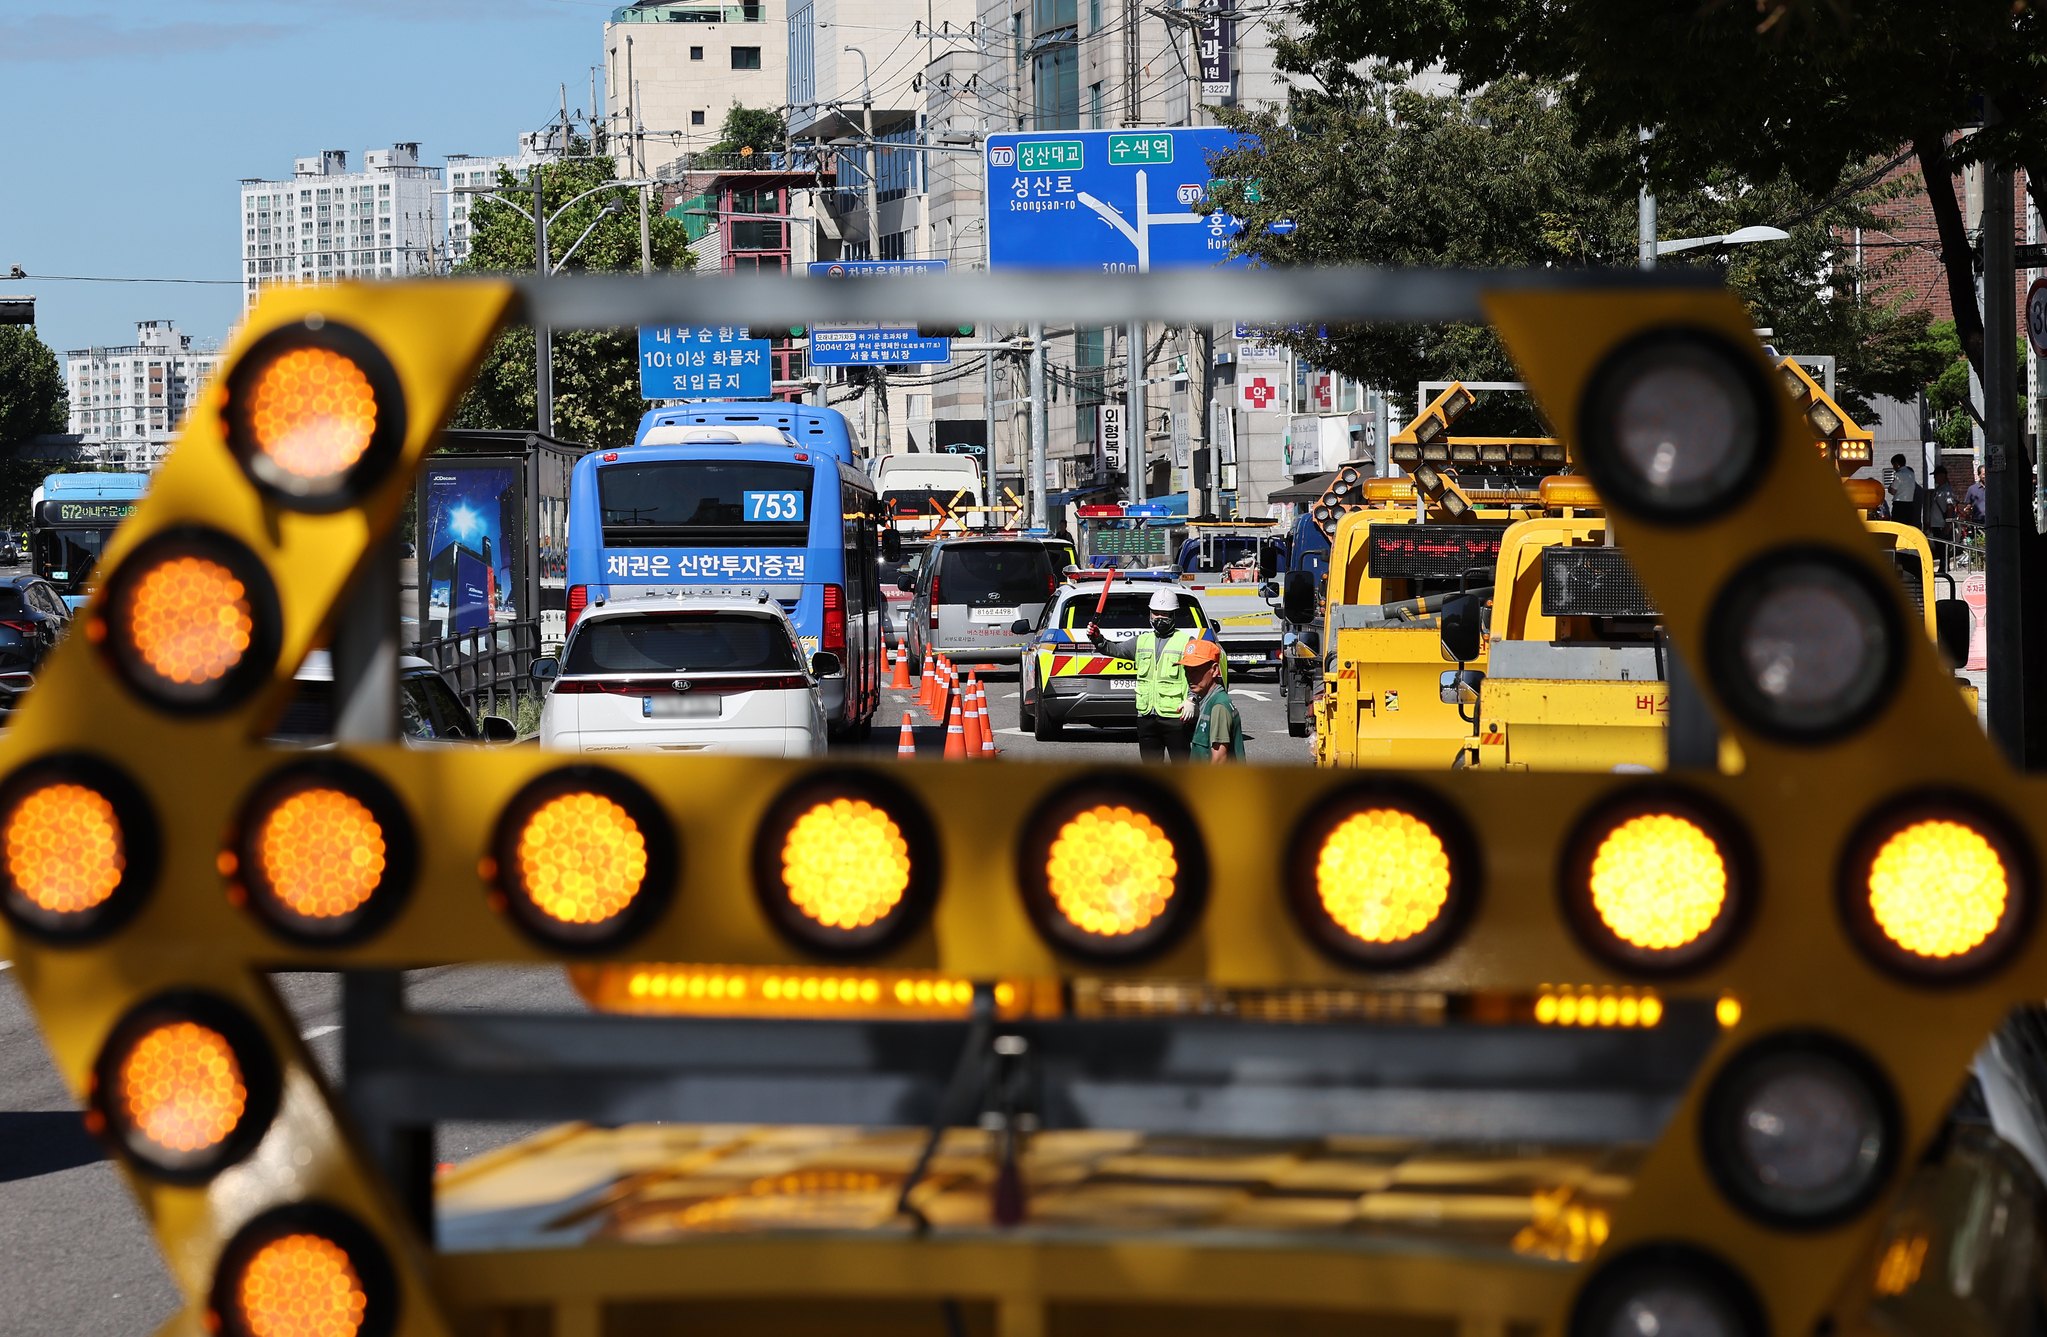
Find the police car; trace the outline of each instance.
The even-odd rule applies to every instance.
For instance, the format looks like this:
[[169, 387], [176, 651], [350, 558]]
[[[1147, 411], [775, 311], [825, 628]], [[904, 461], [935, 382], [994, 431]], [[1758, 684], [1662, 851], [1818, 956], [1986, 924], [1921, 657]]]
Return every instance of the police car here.
[[1135, 663], [1098, 654], [1085, 634], [1091, 620], [1111, 639], [1135, 635], [1149, 629], [1149, 601], [1163, 589], [1179, 596], [1176, 627], [1196, 631], [1203, 639], [1218, 640], [1217, 629], [1197, 593], [1170, 578], [1149, 579], [1124, 576], [1108, 579], [1106, 606], [1097, 614], [1104, 590], [1104, 576], [1072, 568], [1036, 622], [1022, 648], [1019, 691], [1019, 725], [1040, 740], [1056, 739], [1067, 724], [1087, 724], [1099, 727], [1134, 727], [1137, 721]]

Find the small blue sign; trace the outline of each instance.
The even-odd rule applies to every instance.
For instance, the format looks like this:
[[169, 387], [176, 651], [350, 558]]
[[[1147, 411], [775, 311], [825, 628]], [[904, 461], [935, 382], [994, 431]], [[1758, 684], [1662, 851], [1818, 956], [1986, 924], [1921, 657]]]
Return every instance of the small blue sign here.
[[743, 496], [743, 516], [747, 522], [801, 522], [804, 518], [804, 494], [800, 491], [744, 491]]
[[770, 340], [749, 338], [747, 327], [696, 327], [672, 326], [639, 327], [638, 335], [641, 393], [645, 399], [768, 399], [772, 393], [772, 365]]
[[1290, 219], [1280, 219], [1267, 224], [1267, 231], [1273, 235], [1284, 236], [1290, 235], [1297, 230], [1297, 221]]
[[[885, 327], [872, 323], [814, 323], [810, 333], [810, 362], [817, 366], [943, 364], [951, 361], [950, 338], [919, 339], [914, 327]], [[807, 266], [810, 277], [834, 278], [897, 277], [945, 273], [948, 263], [945, 259], [913, 260], [812, 262]]]
[[1171, 268], [1245, 267], [1250, 258], [1230, 254], [1243, 223], [1225, 212], [1197, 213], [1212, 178], [1208, 156], [1240, 147], [1239, 133], [1219, 126], [1133, 131], [1061, 131], [990, 134], [985, 148], [990, 269], [1074, 269], [1105, 273], [1146, 272]]

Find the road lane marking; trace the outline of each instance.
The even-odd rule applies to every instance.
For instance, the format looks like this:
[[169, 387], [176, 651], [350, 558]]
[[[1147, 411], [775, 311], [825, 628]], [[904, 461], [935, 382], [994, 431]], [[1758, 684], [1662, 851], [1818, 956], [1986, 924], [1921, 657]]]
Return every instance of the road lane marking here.
[[320, 1038], [343, 1029], [337, 1024], [330, 1024], [312, 1028], [302, 1033], [301, 1038], [308, 1041]]

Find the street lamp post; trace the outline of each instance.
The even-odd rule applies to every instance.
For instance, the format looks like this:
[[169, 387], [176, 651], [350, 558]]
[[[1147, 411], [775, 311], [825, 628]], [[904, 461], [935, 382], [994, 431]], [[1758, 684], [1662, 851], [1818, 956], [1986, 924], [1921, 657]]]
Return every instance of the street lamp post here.
[[[498, 202], [508, 205], [527, 217], [535, 225], [535, 268], [537, 276], [546, 277], [559, 270], [560, 264], [552, 264], [547, 239], [547, 228], [573, 205], [590, 196], [609, 190], [628, 188], [645, 189], [654, 183], [648, 179], [610, 181], [572, 197], [550, 215], [545, 210], [541, 164], [535, 164], [530, 170], [533, 205], [531, 213], [511, 199], [503, 198], [498, 187], [455, 189], [449, 194], [485, 194], [499, 196]], [[551, 437], [553, 432], [551, 331], [546, 325], [535, 325], [536, 350], [536, 416], [539, 433]], [[563, 264], [596, 226], [595, 221], [562, 258]], [[607, 208], [606, 213], [616, 212], [616, 208]]]

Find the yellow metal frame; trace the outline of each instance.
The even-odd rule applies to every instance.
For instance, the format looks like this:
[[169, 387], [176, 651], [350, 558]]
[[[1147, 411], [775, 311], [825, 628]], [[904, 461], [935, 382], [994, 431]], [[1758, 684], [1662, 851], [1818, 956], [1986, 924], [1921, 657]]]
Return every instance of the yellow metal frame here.
[[[284, 648], [266, 691], [213, 718], [168, 717], [128, 692], [84, 636], [65, 642], [0, 746], [0, 775], [55, 751], [88, 750], [128, 773], [155, 811], [164, 838], [159, 881], [133, 921], [102, 943], [59, 948], [15, 934], [17, 972], [63, 1078], [79, 1097], [114, 1019], [146, 993], [191, 984], [229, 995], [255, 1016], [285, 1066], [283, 1108], [253, 1157], [195, 1188], [129, 1172], [186, 1306], [165, 1331], [199, 1337], [221, 1241], [259, 1210], [314, 1195], [348, 1208], [391, 1248], [404, 1290], [400, 1332], [444, 1334], [453, 1311], [547, 1299], [589, 1332], [600, 1297], [958, 1295], [1014, 1307], [1005, 1331], [1024, 1337], [1046, 1300], [1292, 1305], [1468, 1316], [1475, 1332], [1538, 1317], [1554, 1332], [1584, 1269], [1540, 1262], [1325, 1249], [1019, 1239], [734, 1239], [645, 1251], [600, 1248], [558, 1256], [430, 1256], [349, 1132], [263, 971], [555, 960], [493, 909], [482, 864], [499, 810], [524, 782], [566, 760], [534, 751], [342, 749], [391, 785], [421, 833], [419, 890], [390, 925], [364, 945], [323, 952], [284, 944], [229, 901], [217, 863], [225, 833], [250, 786], [286, 759], [258, 742], [378, 537], [388, 534], [431, 438], [511, 306], [511, 289], [493, 282], [270, 289], [226, 357], [230, 369], [255, 338], [317, 312], [375, 339], [396, 366], [410, 408], [403, 462], [360, 507], [323, 517], [266, 505], [223, 445], [218, 377], [140, 509], [109, 545], [107, 573], [147, 537], [179, 524], [209, 524], [248, 544], [275, 576]], [[1939, 1124], [1976, 1046], [2013, 1005], [2041, 995], [2047, 948], [2039, 931], [1990, 979], [1934, 991], [1875, 969], [1850, 942], [1832, 903], [1838, 859], [1858, 822], [1907, 787], [1944, 784], [2000, 806], [2035, 849], [2047, 848], [2043, 782], [2013, 776], [1964, 711], [1930, 643], [1912, 636], [1897, 687], [1871, 723], [1832, 744], [1792, 746], [1720, 718], [1748, 761], [1745, 775], [1694, 778], [1754, 839], [1762, 887], [1748, 933], [1721, 959], [1668, 994], [1740, 998], [1740, 1022], [1722, 1035], [1617, 1214], [1602, 1257], [1647, 1241], [1681, 1240], [1724, 1257], [1755, 1285], [1777, 1333], [1809, 1333], [1876, 1234], [1884, 1202], [1833, 1228], [1794, 1234], [1759, 1225], [1727, 1203], [1700, 1162], [1700, 1094], [1730, 1049], [1783, 1027], [1820, 1027], [1854, 1042], [1884, 1066], [1902, 1098], [1909, 1166]], [[1312, 806], [1357, 780], [1338, 771], [1188, 767], [1149, 771], [1204, 830], [1213, 888], [1201, 920], [1178, 946], [1132, 975], [1223, 983], [1534, 992], [1547, 982], [1635, 983], [1583, 950], [1561, 919], [1554, 877], [1569, 833], [1590, 805], [1631, 785], [1627, 776], [1414, 772], [1401, 777], [1460, 813], [1483, 840], [1484, 893], [1456, 945], [1428, 966], [1374, 976], [1332, 965], [1294, 924], [1282, 888], [1290, 834]], [[1036, 934], [1020, 900], [1018, 866], [1026, 816], [1039, 800], [1106, 771], [1081, 765], [952, 766], [914, 761], [885, 768], [930, 813], [944, 863], [933, 920], [879, 965], [989, 980], [1077, 973]], [[765, 966], [810, 963], [771, 929], [749, 890], [753, 827], [783, 788], [820, 768], [816, 762], [633, 756], [606, 762], [650, 790], [677, 831], [684, 856], [671, 907], [621, 959]], [[1786, 398], [1776, 457], [1750, 496], [1721, 518], [1680, 529], [1620, 516], [1619, 536], [1700, 678], [1707, 608], [1742, 565], [1783, 544], [1819, 545], [1895, 586]], [[1700, 289], [1496, 291], [1487, 309], [1551, 421], [1575, 430], [1579, 397], [1594, 366], [1623, 340], [1662, 324], [1705, 328], [1735, 343], [1784, 392], [1736, 299]]]

